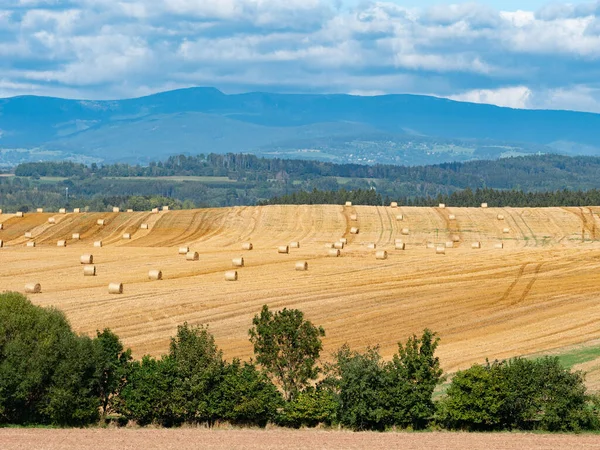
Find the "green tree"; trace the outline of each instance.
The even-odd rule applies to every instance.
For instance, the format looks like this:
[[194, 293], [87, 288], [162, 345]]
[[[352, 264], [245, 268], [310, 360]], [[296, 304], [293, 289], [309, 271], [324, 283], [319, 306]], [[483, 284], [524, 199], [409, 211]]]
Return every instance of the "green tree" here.
[[282, 389], [286, 401], [292, 400], [296, 395], [307, 387], [318, 376], [320, 369], [317, 364], [322, 346], [321, 337], [325, 336], [324, 328], [313, 325], [310, 321], [304, 319], [302, 311], [284, 309], [273, 314], [265, 304], [260, 313], [253, 318], [253, 326], [249, 331], [250, 340], [254, 347], [254, 353], [257, 361]]
[[432, 399], [434, 390], [442, 378], [443, 372], [438, 358], [434, 354], [439, 342], [439, 338], [427, 328], [419, 339], [415, 334], [407, 340], [406, 345], [398, 344], [399, 349], [390, 363], [386, 365], [387, 383], [387, 407], [391, 415], [390, 420], [393, 425], [411, 426], [416, 429], [425, 428], [435, 413], [435, 406]]
[[333, 364], [327, 364], [327, 377], [323, 384], [330, 387], [336, 394], [338, 403], [337, 420], [343, 425], [355, 430], [383, 430], [389, 421], [389, 412], [385, 405], [386, 377], [384, 364], [377, 348], [370, 348], [363, 354], [351, 350], [348, 345], [344, 345], [341, 349], [336, 352]]
[[77, 336], [62, 313], [56, 310], [37, 307], [21, 294], [8, 292], [0, 294], [0, 424], [32, 424], [85, 425], [97, 421], [100, 404], [93, 341], [86, 337]]
[[218, 410], [217, 417], [235, 424], [265, 426], [276, 417], [278, 408], [282, 406], [283, 400], [279, 391], [266, 375], [261, 372], [252, 364], [247, 362], [243, 363], [236, 359], [225, 367], [223, 375], [218, 387], [218, 398], [216, 402]]
[[96, 376], [99, 386], [99, 392], [103, 417], [114, 410], [113, 403], [118, 401], [120, 393], [125, 383], [131, 367], [131, 362], [132, 358], [130, 349], [125, 350], [118, 336], [108, 329], [102, 331], [98, 331], [97, 336], [94, 342], [96, 358]]

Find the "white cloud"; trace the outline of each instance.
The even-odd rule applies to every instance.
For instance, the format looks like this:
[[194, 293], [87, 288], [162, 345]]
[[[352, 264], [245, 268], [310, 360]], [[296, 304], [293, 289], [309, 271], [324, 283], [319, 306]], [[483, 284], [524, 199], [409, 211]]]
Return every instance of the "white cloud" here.
[[486, 89], [472, 90], [462, 93], [448, 96], [449, 99], [474, 103], [484, 103], [507, 107], [522, 109], [533, 107], [530, 101], [532, 94], [531, 90], [525, 86], [516, 86], [514, 87], [507, 87], [495, 89]]
[[405, 8], [391, 1], [358, 2], [358, 6], [340, 8], [334, 0], [21, 0], [0, 10], [0, 95], [65, 92], [88, 98], [110, 98], [145, 94], [171, 87], [210, 85], [232, 92], [259, 90], [366, 93], [427, 93], [445, 97], [521, 108], [554, 107], [600, 111], [598, 80], [600, 72], [600, 1], [584, 4], [554, 3], [536, 11], [501, 11], [473, 2], [427, 8]]

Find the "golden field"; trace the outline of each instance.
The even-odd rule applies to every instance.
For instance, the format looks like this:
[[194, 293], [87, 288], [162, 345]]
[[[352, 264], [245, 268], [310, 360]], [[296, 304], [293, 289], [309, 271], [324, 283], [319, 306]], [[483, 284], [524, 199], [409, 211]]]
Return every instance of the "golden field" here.
[[[0, 290], [23, 291], [26, 283], [41, 283], [42, 293], [29, 296], [35, 304], [61, 308], [78, 332], [90, 334], [109, 326], [137, 356], [165, 353], [179, 323], [207, 324], [227, 358], [252, 356], [247, 334], [253, 317], [265, 303], [274, 308], [299, 308], [315, 323], [325, 327], [325, 357], [347, 341], [357, 351], [378, 344], [384, 357], [391, 357], [399, 342], [429, 326], [442, 338], [438, 353], [445, 371], [454, 371], [485, 360], [512, 356], [563, 352], [575, 347], [595, 345], [600, 337], [600, 242], [597, 235], [600, 208], [473, 208], [351, 207], [318, 205], [247, 207], [160, 212], [52, 214], [31, 212], [21, 219], [9, 214], [0, 214], [2, 248], [0, 252]], [[585, 363], [590, 387], [600, 388], [600, 360]], [[237, 282], [224, 281], [233, 257], [246, 259]], [[84, 277], [80, 256], [91, 252], [98, 272], [96, 277]], [[329, 257], [325, 245], [345, 237], [349, 241], [340, 258]], [[443, 245], [455, 235], [461, 239], [439, 256], [427, 243]], [[188, 261], [177, 251], [183, 245], [200, 254], [199, 261]], [[124, 294], [109, 295], [109, 282], [123, 282]], [[297, 240], [301, 247], [279, 255], [277, 247]], [[377, 260], [369, 242], [388, 252], [388, 260]], [[149, 281], [148, 270], [162, 269], [163, 281]], [[308, 261], [309, 269], [305, 273], [294, 270], [296, 261]], [[394, 243], [398, 237], [406, 243], [406, 250], [395, 250]], [[243, 242], [252, 242], [254, 249], [248, 252], [240, 249]], [[55, 246], [60, 239], [67, 239], [67, 248]], [[103, 240], [103, 248], [92, 247], [96, 240]], [[481, 242], [482, 249], [472, 249], [472, 242]], [[361, 231], [356, 236], [349, 231], [354, 225]], [[106, 219], [106, 226], [97, 226], [97, 219]], [[72, 240], [72, 233], [80, 233], [81, 240]], [[36, 248], [26, 247], [27, 241], [35, 241]], [[401, 234], [402, 228], [410, 228], [407, 237]], [[123, 233], [131, 233], [131, 240], [122, 239]], [[502, 241], [504, 249], [494, 248]], [[148, 223], [148, 231], [139, 227]], [[54, 216], [56, 224], [47, 223]]]

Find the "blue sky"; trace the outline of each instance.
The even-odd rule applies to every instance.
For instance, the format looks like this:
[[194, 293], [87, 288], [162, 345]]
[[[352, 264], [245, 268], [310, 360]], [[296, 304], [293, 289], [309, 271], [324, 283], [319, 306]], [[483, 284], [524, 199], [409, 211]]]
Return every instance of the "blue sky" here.
[[29, 94], [91, 99], [135, 97], [178, 87], [213, 86], [227, 92], [255, 91], [341, 93], [372, 95], [391, 93], [415, 93], [522, 108], [569, 109], [600, 112], [600, 1], [471, 1], [463, 2], [372, 0], [0, 0], [0, 97]]

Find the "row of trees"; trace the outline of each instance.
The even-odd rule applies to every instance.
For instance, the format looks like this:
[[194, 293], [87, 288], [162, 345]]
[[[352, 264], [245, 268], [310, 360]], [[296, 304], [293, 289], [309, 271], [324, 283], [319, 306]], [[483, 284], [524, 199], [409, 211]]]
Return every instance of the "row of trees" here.
[[63, 426], [85, 426], [112, 417], [121, 422], [133, 420], [139, 425], [178, 426], [184, 424], [213, 424], [224, 421], [234, 424], [264, 426], [268, 423], [294, 427], [322, 424], [358, 430], [382, 430], [391, 428], [422, 429], [429, 427], [469, 430], [533, 430], [564, 431], [595, 430], [600, 428], [598, 401], [587, 394], [582, 375], [563, 369], [556, 358], [533, 360], [517, 359], [472, 367], [456, 374], [441, 400], [433, 402], [434, 389], [445, 379], [435, 354], [440, 339], [426, 329], [421, 337], [411, 336], [390, 361], [384, 361], [376, 347], [360, 353], [345, 345], [336, 352], [330, 362], [322, 364], [320, 360], [324, 330], [305, 319], [301, 311], [284, 309], [273, 313], [266, 305], [253, 319], [249, 337], [254, 349], [255, 360], [226, 362], [207, 327], [179, 326], [168, 353], [160, 358], [145, 357], [140, 361], [132, 361], [130, 350], [125, 350], [117, 336], [109, 330], [100, 331], [93, 339], [75, 334], [61, 312], [38, 307], [18, 293], [2, 293], [0, 297], [0, 424], [51, 424]]

